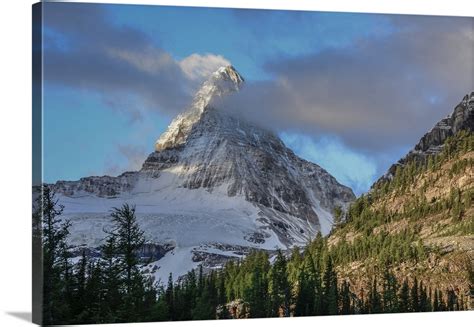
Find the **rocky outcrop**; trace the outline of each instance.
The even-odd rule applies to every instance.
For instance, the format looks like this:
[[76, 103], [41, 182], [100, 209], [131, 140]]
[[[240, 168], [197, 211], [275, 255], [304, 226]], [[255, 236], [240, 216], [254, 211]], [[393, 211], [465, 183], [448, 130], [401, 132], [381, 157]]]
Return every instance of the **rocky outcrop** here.
[[87, 193], [96, 195], [100, 197], [114, 197], [124, 192], [130, 191], [135, 185], [139, 177], [138, 172], [126, 172], [116, 177], [108, 176], [94, 176], [82, 178], [78, 181], [59, 181], [52, 185], [52, 189], [57, 193], [67, 196], [71, 196], [83, 193]]
[[147, 260], [154, 261], [159, 260], [167, 254], [165, 253], [167, 253], [175, 248], [175, 244], [171, 243], [158, 244], [152, 243], [145, 243], [140, 249], [138, 255], [141, 258], [143, 258]]
[[474, 131], [474, 91], [470, 95], [466, 95], [460, 103], [454, 109], [453, 113], [436, 124], [431, 131], [424, 135], [411, 153], [411, 155], [435, 154], [439, 152], [445, 140], [451, 136], [462, 130]]
[[429, 155], [433, 155], [438, 153], [442, 150], [444, 142], [448, 137], [452, 136], [458, 132], [464, 130], [472, 132], [474, 129], [474, 91], [469, 94], [465, 95], [461, 102], [456, 106], [451, 114], [437, 123], [429, 132], [425, 134], [410, 152], [406, 156], [390, 167], [386, 174], [375, 183], [392, 178], [398, 165], [402, 165], [413, 160], [423, 162]]
[[216, 318], [219, 319], [225, 318], [225, 319], [229, 318], [234, 319], [245, 319], [250, 317], [250, 308], [249, 304], [241, 299], [237, 299], [228, 303], [224, 306], [221, 305], [217, 307], [216, 314]]

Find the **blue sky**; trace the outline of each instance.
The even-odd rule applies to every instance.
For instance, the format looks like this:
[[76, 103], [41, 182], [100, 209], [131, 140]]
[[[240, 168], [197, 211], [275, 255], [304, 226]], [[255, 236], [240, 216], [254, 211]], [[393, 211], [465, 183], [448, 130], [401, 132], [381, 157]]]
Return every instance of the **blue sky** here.
[[320, 165], [359, 194], [367, 190], [392, 162], [398, 160], [436, 121], [450, 113], [460, 98], [472, 88], [472, 49], [465, 42], [473, 39], [472, 20], [464, 18], [448, 18], [302, 12], [61, 3], [44, 3], [44, 181], [72, 180], [91, 175], [116, 175], [126, 170], [139, 169], [140, 164], [153, 149], [153, 144], [175, 115], [184, 109], [193, 93], [209, 72], [223, 64], [230, 63], [246, 78], [247, 86], [235, 103], [247, 118], [275, 131], [299, 155]]

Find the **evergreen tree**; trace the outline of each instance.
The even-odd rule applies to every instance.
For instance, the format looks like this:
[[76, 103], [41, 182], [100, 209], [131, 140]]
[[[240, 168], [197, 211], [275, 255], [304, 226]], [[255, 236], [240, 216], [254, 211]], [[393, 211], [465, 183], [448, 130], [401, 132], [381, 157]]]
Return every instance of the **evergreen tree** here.
[[279, 315], [281, 309], [281, 314], [286, 317], [290, 316], [290, 306], [291, 294], [290, 285], [288, 281], [287, 270], [287, 262], [282, 252], [278, 250], [276, 258], [271, 269], [270, 289], [270, 293], [272, 306], [272, 314]]
[[174, 297], [173, 284], [173, 280], [172, 273], [169, 274], [167, 289], [166, 287], [165, 299], [167, 306], [168, 310], [168, 314], [171, 321], [176, 319], [174, 308]]
[[87, 276], [85, 288], [85, 304], [84, 309], [78, 318], [78, 323], [83, 323], [90, 324], [98, 322], [106, 322], [102, 315], [102, 307], [103, 301], [100, 291], [102, 287], [102, 274], [101, 269], [99, 265], [89, 261], [87, 269]]
[[76, 271], [73, 278], [73, 291], [69, 294], [73, 296], [69, 300], [73, 309], [71, 313], [72, 316], [76, 316], [85, 310], [87, 304], [86, 293], [86, 287], [87, 277], [86, 273], [88, 265], [87, 257], [83, 249], [81, 260], [77, 263], [76, 267]]
[[377, 289], [377, 282], [376, 278], [374, 278], [370, 289], [369, 296], [369, 312], [372, 313], [379, 313], [383, 312], [382, 307], [381, 295], [380, 294]]
[[103, 300], [102, 307], [102, 316], [103, 322], [117, 322], [117, 314], [123, 306], [122, 298], [124, 290], [122, 279], [122, 270], [120, 262], [116, 258], [118, 250], [115, 236], [109, 234], [101, 248], [101, 257], [98, 263], [102, 272], [102, 290], [96, 290], [101, 292]]
[[144, 309], [143, 304], [144, 296], [146, 292], [145, 285], [146, 281], [139, 268], [140, 261], [138, 255], [139, 251], [145, 243], [144, 232], [139, 228], [135, 214], [135, 208], [125, 204], [120, 208], [114, 208], [111, 214], [112, 220], [115, 225], [113, 230], [108, 234], [112, 237], [116, 238], [116, 249], [119, 256], [117, 259], [123, 273], [123, 282], [125, 287], [125, 291], [123, 295], [124, 305], [121, 311], [122, 316], [121, 319], [129, 319], [129, 321], [139, 321], [141, 317], [137, 316], [139, 312]]
[[166, 302], [166, 297], [164, 293], [164, 291], [162, 287], [160, 287], [157, 292], [158, 296], [158, 299], [155, 304], [153, 308], [152, 314], [150, 318], [151, 321], [168, 321], [172, 319], [169, 315], [169, 309]]
[[258, 262], [262, 260], [268, 261], [257, 254], [256, 256], [257, 262], [255, 266], [250, 273], [248, 271], [248, 277], [250, 281], [249, 286], [245, 288], [244, 297], [245, 301], [249, 303], [251, 317], [264, 317], [267, 315], [268, 291], [268, 282], [266, 276], [265, 262]]
[[393, 273], [388, 270], [388, 267], [386, 267], [384, 275], [383, 286], [383, 311], [390, 313], [398, 312], [399, 308], [398, 307], [398, 294], [397, 296], [398, 288], [398, 284], [396, 278]]
[[449, 311], [453, 311], [458, 310], [458, 301], [457, 296], [453, 289], [449, 289], [447, 293], [447, 310]]
[[217, 290], [216, 297], [217, 295], [216, 304], [216, 318], [219, 319], [228, 319], [229, 317], [229, 313], [226, 306], [227, 302], [226, 293], [226, 283], [225, 272], [224, 270], [217, 272], [217, 281], [216, 279]]
[[332, 315], [336, 315], [338, 312], [338, 297], [337, 276], [335, 271], [334, 271], [332, 259], [329, 255], [326, 261], [326, 267], [324, 272], [323, 281], [323, 297], [322, 304], [323, 302], [322, 310], [322, 314]]
[[402, 285], [399, 296], [398, 306], [399, 312], [408, 312], [411, 310], [410, 301], [410, 295], [408, 281], [409, 280], [405, 279]]
[[316, 312], [319, 308], [318, 301], [318, 297], [320, 296], [318, 286], [319, 281], [319, 277], [315, 270], [314, 264], [311, 256], [309, 252], [305, 250], [305, 252], [300, 274], [297, 282], [298, 286], [298, 290], [296, 298], [295, 309], [295, 315], [300, 316], [305, 316], [317, 314]]
[[341, 287], [341, 314], [345, 315], [353, 313], [351, 302], [352, 293], [350, 291], [350, 287], [349, 283], [345, 280], [344, 280]]
[[63, 206], [59, 205], [54, 193], [47, 185], [42, 185], [42, 193], [36, 200], [36, 210], [34, 216], [41, 227], [42, 242], [43, 250], [43, 320], [45, 324], [59, 324], [65, 322], [70, 314], [69, 304], [64, 299], [65, 290], [70, 283], [69, 248], [66, 242], [67, 237], [69, 234], [70, 222], [67, 221], [63, 222], [59, 218], [63, 211]]
[[437, 311], [446, 311], [447, 309], [447, 308], [446, 304], [444, 300], [442, 291], [438, 290], [439, 307], [439, 310]]
[[411, 303], [410, 307], [411, 311], [415, 312], [419, 312], [420, 310], [420, 306], [418, 288], [418, 282], [416, 276], [415, 278], [410, 293], [410, 303]]
[[217, 307], [213, 304], [212, 297], [212, 290], [213, 286], [208, 281], [207, 286], [204, 280], [202, 273], [202, 268], [200, 268], [198, 283], [198, 288], [197, 298], [195, 303], [195, 307], [192, 310], [192, 319], [199, 320], [211, 319], [215, 319], [216, 315], [215, 307]]
[[420, 307], [420, 311], [425, 312], [433, 311], [432, 310], [432, 308], [430, 299], [427, 293], [426, 289], [423, 285], [421, 281], [420, 283], [420, 292], [419, 299]]

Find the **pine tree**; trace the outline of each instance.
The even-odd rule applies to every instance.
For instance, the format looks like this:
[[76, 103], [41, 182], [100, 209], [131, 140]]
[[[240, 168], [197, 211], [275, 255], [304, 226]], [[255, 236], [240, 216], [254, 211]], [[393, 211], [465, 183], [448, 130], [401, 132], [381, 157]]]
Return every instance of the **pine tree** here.
[[271, 269], [270, 289], [270, 293], [272, 306], [272, 313], [276, 315], [280, 315], [280, 308], [282, 312], [282, 315], [286, 317], [290, 316], [290, 307], [291, 293], [290, 284], [288, 280], [287, 271], [287, 261], [282, 252], [278, 250], [276, 258]]
[[83, 323], [90, 324], [98, 322], [106, 322], [102, 315], [102, 307], [103, 301], [100, 290], [102, 289], [102, 273], [101, 269], [99, 265], [93, 262], [88, 262], [87, 275], [85, 290], [85, 296], [84, 296], [86, 304], [81, 316], [80, 317], [78, 322]]
[[197, 290], [199, 294], [203, 292], [204, 286], [204, 277], [203, 268], [202, 264], [200, 265], [199, 266], [198, 281]]
[[208, 288], [203, 287], [202, 291], [197, 295], [195, 306], [192, 310], [192, 320], [203, 320], [214, 319], [216, 314], [215, 312], [215, 308], [212, 304]]
[[229, 313], [227, 309], [226, 303], [227, 303], [226, 293], [226, 289], [225, 285], [226, 283], [225, 274], [225, 270], [218, 272], [216, 284], [217, 284], [217, 296], [216, 303], [217, 301], [216, 310], [216, 318], [219, 319], [228, 319], [229, 317]]
[[74, 275], [74, 283], [73, 292], [71, 292], [72, 297], [71, 302], [73, 308], [72, 315], [75, 316], [79, 315], [80, 313], [84, 311], [87, 305], [86, 292], [86, 287], [87, 277], [86, 273], [88, 265], [88, 260], [84, 250], [83, 249], [81, 259], [76, 266], [76, 271]]
[[176, 319], [174, 309], [174, 297], [173, 284], [173, 280], [172, 273], [169, 274], [167, 289], [166, 287], [165, 300], [167, 305], [169, 318], [170, 320], [174, 320]]
[[384, 274], [383, 289], [383, 312], [387, 312], [392, 313], [399, 312], [397, 290], [398, 292], [398, 284], [396, 278], [393, 273], [388, 270], [387, 266]]
[[[249, 285], [245, 288], [244, 297], [245, 301], [249, 303], [251, 317], [264, 317], [267, 315], [268, 291], [268, 282], [266, 277], [266, 273], [262, 266], [258, 261], [252, 271], [248, 272]], [[258, 255], [256, 260], [262, 260]]]
[[161, 286], [158, 290], [158, 299], [156, 303], [153, 308], [152, 314], [150, 318], [151, 321], [168, 321], [171, 319], [169, 315], [169, 309], [168, 309], [164, 293], [164, 291]]
[[153, 297], [156, 297], [156, 290], [152, 282], [149, 277], [145, 277], [140, 270], [140, 259], [138, 255], [140, 251], [145, 243], [144, 232], [139, 228], [135, 214], [135, 208], [125, 204], [120, 208], [114, 208], [111, 215], [114, 226], [111, 231], [107, 231], [108, 239], [114, 253], [111, 264], [117, 268], [114, 272], [118, 271], [119, 275], [118, 277], [122, 292], [121, 297], [120, 306], [117, 310], [116, 316], [119, 322], [128, 321], [146, 321], [150, 315], [151, 308], [155, 305]]
[[353, 313], [351, 302], [352, 293], [350, 291], [350, 287], [349, 283], [345, 280], [344, 280], [341, 287], [341, 314], [345, 315]]
[[422, 282], [420, 282], [420, 292], [419, 299], [420, 307], [420, 311], [425, 312], [433, 311], [432, 310], [432, 308], [430, 299], [428, 295], [425, 287], [424, 287]]
[[64, 296], [65, 289], [70, 282], [69, 277], [69, 250], [66, 239], [69, 234], [70, 222], [66, 221], [63, 223], [59, 217], [62, 214], [64, 207], [59, 205], [54, 193], [47, 185], [42, 185], [42, 194], [36, 200], [36, 211], [33, 216], [41, 227], [43, 254], [43, 320], [44, 324], [59, 324], [65, 322], [69, 314], [69, 304], [64, 300]]
[[117, 322], [117, 314], [123, 306], [123, 295], [124, 291], [122, 276], [122, 268], [120, 262], [116, 257], [118, 253], [116, 238], [113, 234], [109, 234], [101, 248], [101, 257], [98, 263], [101, 269], [102, 273], [103, 282], [101, 291], [103, 300], [102, 307], [102, 318], [104, 322]]
[[411, 311], [415, 312], [419, 312], [420, 310], [420, 306], [418, 288], [418, 282], [416, 276], [415, 278], [410, 293], [410, 303], [411, 303], [410, 307]]
[[457, 310], [458, 302], [457, 296], [453, 289], [449, 289], [447, 293], [447, 310], [449, 311], [453, 311]]
[[[181, 300], [174, 301], [180, 303], [179, 308], [180, 312], [180, 316], [179, 320], [191, 320], [193, 317], [192, 309], [196, 307], [197, 298], [199, 294], [198, 295], [197, 288], [197, 279], [196, 272], [193, 268], [186, 276], [185, 280], [183, 284], [182, 289]], [[178, 307], [175, 308], [178, 310]]]
[[370, 289], [369, 296], [369, 312], [372, 313], [380, 313], [384, 310], [382, 310], [382, 305], [381, 296], [377, 289], [377, 282], [376, 278], [374, 278]]
[[323, 304], [322, 313], [329, 315], [336, 315], [338, 312], [338, 299], [337, 276], [335, 271], [334, 271], [332, 259], [329, 255], [326, 261], [326, 266], [323, 278]]
[[310, 251], [306, 250], [303, 256], [303, 260], [301, 268], [301, 272], [297, 281], [298, 289], [295, 306], [295, 315], [299, 316], [320, 315], [320, 304], [321, 292], [320, 273], [316, 271], [316, 268]]
[[123, 279], [125, 290], [123, 295], [124, 305], [122, 315], [122, 319], [128, 319], [131, 321], [141, 319], [137, 314], [142, 307], [141, 298], [145, 292], [144, 285], [145, 281], [139, 269], [139, 260], [138, 253], [145, 243], [144, 232], [139, 228], [135, 214], [135, 208], [125, 204], [120, 208], [114, 208], [111, 214], [112, 220], [115, 225], [113, 230], [109, 232], [109, 235], [116, 238], [116, 248], [118, 255], [118, 262], [124, 274]]

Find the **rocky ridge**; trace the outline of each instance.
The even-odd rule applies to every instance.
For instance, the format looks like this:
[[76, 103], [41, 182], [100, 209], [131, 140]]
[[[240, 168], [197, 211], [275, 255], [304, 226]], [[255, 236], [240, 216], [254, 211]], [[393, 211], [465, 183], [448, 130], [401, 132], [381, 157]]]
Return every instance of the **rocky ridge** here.
[[381, 181], [392, 178], [394, 176], [397, 166], [402, 165], [412, 160], [423, 162], [428, 156], [437, 154], [441, 152], [444, 143], [447, 138], [454, 135], [461, 130], [466, 130], [472, 132], [474, 129], [474, 91], [465, 95], [462, 100], [454, 109], [452, 113], [445, 118], [439, 121], [430, 131], [425, 134], [408, 154], [390, 167], [385, 175], [378, 180], [375, 184]]

